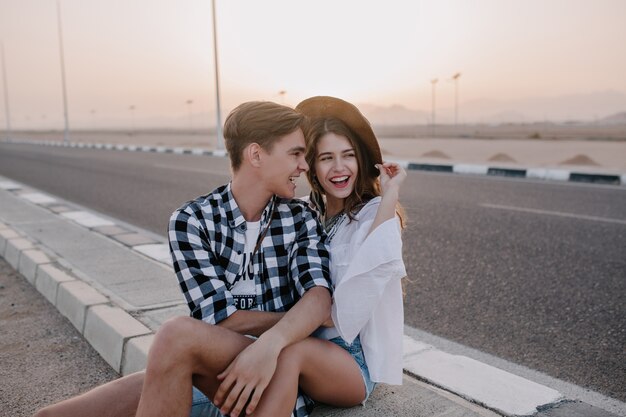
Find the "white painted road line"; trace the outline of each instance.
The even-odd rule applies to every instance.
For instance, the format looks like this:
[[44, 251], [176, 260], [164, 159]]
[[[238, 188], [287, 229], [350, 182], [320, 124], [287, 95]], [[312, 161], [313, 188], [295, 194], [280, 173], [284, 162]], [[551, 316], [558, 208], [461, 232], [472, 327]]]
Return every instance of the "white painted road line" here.
[[485, 203], [486, 204], [480, 204], [481, 207], [515, 211], [537, 214], [549, 215], [584, 220], [596, 221], [603, 222], [626, 225], [626, 220], [614, 219], [595, 216], [584, 215], [578, 214], [544, 210], [509, 206]]
[[150, 166], [159, 168], [179, 171], [190, 172], [206, 174], [212, 173], [209, 169], [205, 169], [193, 168], [182, 166], [174, 166], [163, 164], [154, 164]]

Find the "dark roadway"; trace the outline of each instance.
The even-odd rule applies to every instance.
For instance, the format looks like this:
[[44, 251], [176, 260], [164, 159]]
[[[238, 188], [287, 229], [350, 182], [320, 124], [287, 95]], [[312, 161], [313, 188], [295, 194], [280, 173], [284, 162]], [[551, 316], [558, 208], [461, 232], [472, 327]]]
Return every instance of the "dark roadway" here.
[[[401, 196], [410, 222], [405, 235], [404, 253], [409, 278], [406, 284], [405, 321], [409, 325], [621, 400], [626, 402], [626, 187], [619, 187], [424, 173], [410, 171]], [[42, 190], [165, 236], [168, 215], [183, 202], [226, 182], [229, 177], [227, 159], [199, 156], [59, 148], [1, 143], [0, 148], [0, 175], [31, 185]]]

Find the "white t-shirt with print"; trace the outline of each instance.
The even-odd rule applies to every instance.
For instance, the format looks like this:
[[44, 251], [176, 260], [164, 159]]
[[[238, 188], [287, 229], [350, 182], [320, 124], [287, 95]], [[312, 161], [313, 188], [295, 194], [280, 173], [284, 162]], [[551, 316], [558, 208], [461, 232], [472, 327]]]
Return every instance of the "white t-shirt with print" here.
[[240, 272], [237, 277], [235, 282], [230, 291], [234, 298], [235, 302], [235, 307], [239, 310], [244, 310], [257, 309], [255, 276], [259, 273], [259, 266], [250, 261], [259, 236], [260, 230], [260, 221], [256, 222], [246, 222], [246, 226], [244, 254], [244, 258]]

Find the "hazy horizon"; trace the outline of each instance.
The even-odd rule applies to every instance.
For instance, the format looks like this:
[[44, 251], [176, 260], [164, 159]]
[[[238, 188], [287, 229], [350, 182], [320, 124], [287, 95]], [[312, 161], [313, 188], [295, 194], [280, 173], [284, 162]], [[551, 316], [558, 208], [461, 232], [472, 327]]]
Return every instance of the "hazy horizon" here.
[[[416, 118], [416, 123], [429, 123], [431, 117], [432, 79], [436, 79], [436, 120], [440, 123], [453, 123], [456, 90], [451, 77], [460, 71], [458, 87], [459, 123], [597, 120], [626, 110], [626, 52], [622, 45], [626, 35], [626, 2], [619, 0], [571, 1], [453, 0], [390, 1], [384, 4], [367, 0], [296, 2], [285, 0], [250, 1], [246, 0], [216, 0], [222, 117], [238, 103], [249, 100], [270, 100], [292, 105], [309, 96], [323, 94], [339, 96], [360, 105], [380, 107], [381, 118]], [[121, 1], [61, 0], [70, 128], [170, 125], [181, 128], [214, 124], [215, 96], [211, 2], [207, 0], [150, 0]], [[63, 116], [56, 5], [54, 0], [0, 0], [0, 40], [4, 46], [12, 129], [62, 128]], [[0, 130], [6, 125], [4, 100], [0, 114]], [[395, 105], [405, 116], [390, 116]]]

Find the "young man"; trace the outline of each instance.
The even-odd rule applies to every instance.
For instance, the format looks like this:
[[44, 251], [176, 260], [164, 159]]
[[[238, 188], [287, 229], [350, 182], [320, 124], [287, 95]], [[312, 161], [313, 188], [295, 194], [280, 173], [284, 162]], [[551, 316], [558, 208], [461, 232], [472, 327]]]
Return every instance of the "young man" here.
[[[283, 348], [308, 336], [329, 317], [331, 301], [328, 256], [323, 232], [314, 216], [304, 203], [292, 199], [295, 195], [295, 179], [309, 168], [304, 158], [305, 144], [301, 127], [304, 117], [290, 108], [269, 102], [249, 102], [239, 106], [227, 117], [224, 129], [226, 147], [231, 160], [232, 182], [185, 204], [171, 216], [169, 230], [170, 247], [176, 273], [193, 318], [175, 318], [165, 323], [157, 333], [149, 355], [146, 372], [125, 377], [77, 397], [42, 410], [39, 415], [135, 415], [136, 406], [138, 416], [187, 416], [192, 403], [192, 383], [213, 398], [217, 408], [198, 392], [194, 390], [192, 415], [219, 415], [218, 406], [224, 414], [237, 415], [242, 411], [252, 412], [275, 371], [278, 356]], [[307, 415], [312, 402], [304, 396], [299, 396], [294, 415]], [[244, 335], [259, 336], [255, 340]]]

